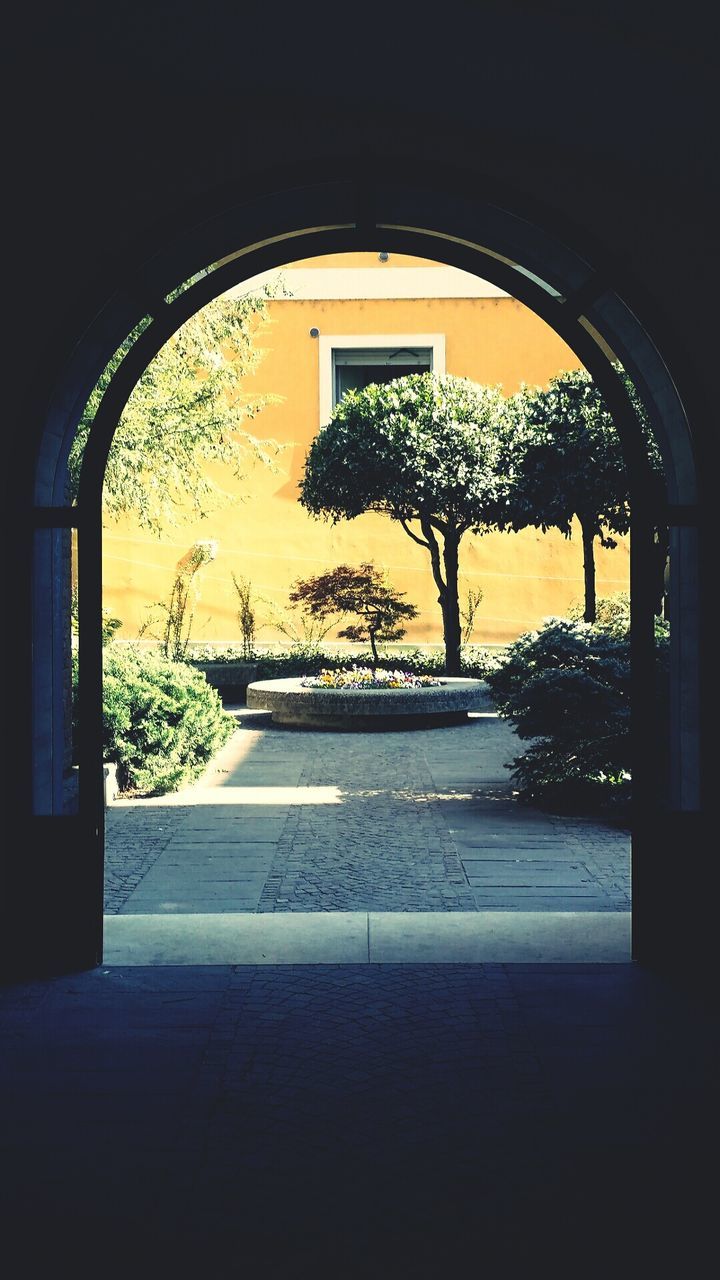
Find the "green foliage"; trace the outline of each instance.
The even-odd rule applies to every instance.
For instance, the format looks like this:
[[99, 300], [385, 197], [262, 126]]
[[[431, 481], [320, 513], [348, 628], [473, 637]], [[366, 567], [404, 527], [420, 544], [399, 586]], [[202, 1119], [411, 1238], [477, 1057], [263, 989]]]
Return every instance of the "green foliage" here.
[[202, 675], [186, 664], [173, 662], [156, 652], [141, 651], [134, 647], [114, 644], [105, 649], [103, 657], [103, 728], [104, 758], [117, 764], [120, 789], [157, 794], [171, 791], [199, 776], [213, 755], [235, 730], [234, 718], [224, 712], [219, 696]]
[[[555, 810], [582, 811], [628, 799], [630, 786], [630, 647], [625, 600], [604, 603], [603, 622], [595, 625], [571, 619], [549, 619], [540, 631], [525, 634], [508, 647], [502, 664], [486, 676], [499, 714], [512, 722], [519, 738], [530, 740], [530, 746], [510, 764], [523, 798]], [[668, 657], [668, 628], [660, 626], [656, 632], [657, 692], [663, 703]]]
[[320, 652], [320, 643], [327, 637], [340, 620], [337, 616], [317, 615], [300, 608], [296, 603], [287, 608], [279, 607], [275, 602], [265, 601], [268, 611], [268, 622], [290, 642], [293, 653], [301, 657], [316, 657]]
[[475, 627], [475, 619], [484, 595], [482, 588], [475, 588], [469, 585], [465, 591], [463, 601], [460, 607], [460, 616], [462, 623], [461, 641], [463, 646], [468, 646]]
[[307, 674], [317, 675], [323, 668], [338, 669], [347, 664], [347, 657], [337, 658], [323, 653], [318, 646], [306, 650], [298, 645], [288, 650], [258, 655], [256, 660], [257, 672], [257, 680], [292, 678]]
[[472, 678], [486, 680], [489, 673], [497, 669], [502, 663], [504, 656], [504, 647], [499, 647], [476, 645], [467, 645], [463, 647], [461, 663], [461, 675]]
[[623, 534], [629, 531], [629, 498], [627, 473], [616, 429], [597, 386], [587, 372], [581, 369], [565, 372], [550, 380], [547, 389], [523, 387], [511, 400], [518, 446], [512, 492], [511, 528], [523, 527], [523, 522], [546, 530], [553, 526], [569, 537], [574, 516], [594, 522], [596, 536], [606, 539], [606, 545], [616, 545], [603, 529]]
[[[303, 652], [296, 648], [289, 651], [257, 655], [257, 679], [289, 678], [303, 675], [319, 674], [322, 669], [338, 670], [348, 666], [349, 661], [362, 665], [371, 665], [371, 654], [366, 650], [358, 650], [350, 655], [346, 653], [328, 652], [317, 647], [313, 652]], [[443, 655], [437, 651], [431, 652], [418, 648], [380, 657], [377, 666], [381, 669], [392, 670], [398, 668], [416, 674], [443, 674], [445, 667]], [[494, 670], [501, 660], [501, 651], [479, 646], [468, 646], [463, 655], [461, 674], [470, 678], [485, 679], [489, 671]]]
[[103, 607], [102, 612], [101, 629], [101, 640], [103, 647], [110, 643], [114, 638], [116, 631], [122, 627], [122, 621], [118, 618], [111, 615], [108, 607]]
[[[595, 629], [618, 639], [630, 639], [631, 620], [630, 599], [629, 593], [625, 592], [609, 597], [602, 597], [597, 599], [596, 606], [596, 617], [593, 625]], [[578, 622], [583, 620], [583, 611], [581, 606], [575, 605], [568, 610], [569, 621]]]
[[308, 511], [334, 520], [351, 519], [369, 510], [383, 512], [399, 523], [426, 519], [442, 534], [446, 522], [463, 531], [482, 528], [495, 517], [495, 503], [504, 490], [499, 472], [500, 436], [506, 402], [499, 388], [478, 386], [468, 379], [422, 373], [348, 392], [335, 408], [329, 424], [322, 429], [311, 445], [301, 486], [301, 503]]
[[232, 580], [238, 599], [238, 608], [237, 617], [242, 639], [242, 657], [246, 660], [251, 660], [255, 653], [256, 617], [253, 601], [252, 587], [249, 580], [242, 577], [238, 578], [232, 571]]
[[[513, 422], [511, 456], [504, 466], [509, 478], [506, 513], [499, 525], [516, 530], [532, 525], [545, 531], [552, 526], [570, 538], [573, 518], [577, 518], [582, 530], [585, 567], [585, 621], [595, 619], [595, 584], [594, 541], [611, 550], [618, 545], [612, 534], [625, 535], [630, 529], [629, 482], [618, 433], [601, 393], [588, 372], [582, 369], [567, 371], [550, 380], [547, 389], [523, 387], [510, 401], [509, 410]], [[659, 496], [662, 488], [662, 465], [641, 405], [629, 379], [623, 374], [623, 379], [644, 435], [653, 479]]]
[[[150, 608], [160, 609], [164, 617], [160, 639], [162, 652], [165, 657], [176, 662], [183, 661], [187, 656], [194, 619], [194, 605], [198, 598], [196, 576], [205, 564], [210, 562], [216, 557], [217, 545], [214, 541], [195, 542], [176, 567], [176, 574], [168, 600], [155, 602]], [[151, 617], [143, 625], [140, 634], [154, 635], [153, 629], [159, 621]]]
[[[596, 618], [593, 625], [594, 629], [619, 639], [630, 640], [631, 614], [630, 595], [625, 591], [608, 597], [597, 598]], [[656, 645], [665, 647], [669, 640], [669, 622], [656, 614], [654, 618], [654, 634]], [[581, 621], [583, 617], [582, 607], [574, 606], [568, 612], [568, 618], [572, 621]]]
[[[242, 380], [257, 367], [263, 353], [254, 343], [267, 318], [266, 300], [276, 291], [269, 287], [261, 295], [216, 299], [197, 313], [172, 336], [142, 374], [125, 407], [110, 450], [105, 475], [103, 495], [104, 513], [112, 518], [131, 512], [143, 526], [157, 533], [182, 518], [196, 518], [228, 500], [228, 496], [210, 474], [207, 463], [222, 463], [235, 475], [241, 475], [250, 461], [259, 460], [270, 466], [279, 447], [275, 441], [261, 441], [247, 430], [247, 425], [267, 404], [279, 401], [277, 395], [247, 396]], [[79, 425], [68, 463], [72, 497], [77, 493], [84, 450], [98, 408], [113, 374], [137, 338], [139, 330], [128, 337], [108, 365], [91, 394]]]
[[347, 565], [340, 565], [324, 573], [294, 583], [289, 599], [310, 616], [324, 620], [334, 616], [338, 620], [353, 614], [359, 621], [347, 625], [337, 633], [341, 638], [360, 643], [369, 640], [374, 666], [379, 662], [377, 643], [401, 639], [405, 634], [403, 620], [417, 617], [418, 609], [402, 599], [405, 593], [395, 591], [388, 582], [385, 574], [369, 562], [364, 562], [357, 568]]
[[506, 403], [498, 387], [481, 387], [464, 378], [423, 373], [347, 392], [334, 410], [330, 422], [318, 433], [307, 455], [300, 502], [311, 513], [337, 522], [370, 511], [385, 513], [428, 552], [442, 612], [447, 674], [458, 674], [460, 667], [461, 626], [458, 596], [458, 547], [466, 531], [485, 532], [506, 517], [506, 482], [502, 460], [508, 453]]
[[[103, 647], [112, 641], [116, 632], [123, 625], [121, 620], [111, 614], [108, 607], [102, 607], [101, 640]], [[73, 586], [71, 597], [71, 635], [76, 641], [79, 636], [79, 611], [77, 587]]]

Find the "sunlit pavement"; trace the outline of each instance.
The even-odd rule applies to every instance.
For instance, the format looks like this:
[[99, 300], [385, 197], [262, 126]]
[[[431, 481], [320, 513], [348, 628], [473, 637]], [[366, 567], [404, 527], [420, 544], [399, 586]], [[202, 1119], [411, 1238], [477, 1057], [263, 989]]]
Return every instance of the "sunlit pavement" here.
[[[274, 947], [282, 932], [268, 920], [266, 958], [313, 963], [313, 947], [332, 937], [330, 959], [469, 960], [620, 960], [629, 958], [629, 836], [609, 824], [543, 813], [517, 803], [505, 764], [521, 747], [507, 725], [492, 715], [476, 714], [464, 726], [406, 732], [341, 734], [277, 728], [266, 713], [236, 709], [240, 728], [199, 783], [171, 796], [114, 803], [108, 811], [106, 914], [136, 917], [134, 946], [142, 936], [142, 917], [197, 917], [161, 936], [175, 939], [166, 963], [181, 963], [177, 939], [204, 936], [204, 952], [187, 951], [188, 963], [263, 962], [263, 955], [246, 945], [229, 952], [219, 937], [229, 938], [230, 915], [298, 915], [291, 937], [299, 941], [296, 950]], [[378, 937], [401, 912], [414, 916], [404, 927], [404, 950], [360, 956], [353, 943], [342, 956], [337, 953], [337, 918], [343, 916], [349, 939], [361, 913], [366, 934]], [[130, 929], [108, 918], [106, 932], [114, 963], [141, 963], [152, 954], [146, 949], [122, 950]], [[603, 931], [594, 914], [623, 916], [607, 923], [605, 949], [597, 949]], [[556, 946], [537, 950], [554, 916]], [[246, 921], [245, 941], [261, 938], [257, 923]], [[437, 948], [443, 938], [455, 943], [445, 954]], [[205, 944], [214, 931], [219, 941], [215, 952]], [[492, 937], [505, 940], [496, 951], [486, 945]], [[450, 912], [458, 918], [453, 929], [442, 918]]]
[[[513, 802], [502, 762], [512, 744], [504, 727], [486, 718], [458, 730], [334, 738], [278, 732], [248, 721], [199, 786], [170, 798], [112, 806], [104, 965], [92, 972], [13, 984], [0, 991], [3, 1188], [1, 1231], [16, 1273], [33, 1277], [67, 1267], [137, 1275], [403, 1277], [568, 1275], [705, 1274], [716, 1216], [711, 1171], [717, 1148], [718, 1017], [705, 984], [653, 973], [630, 962], [626, 835], [611, 828], [524, 811]], [[258, 878], [248, 899], [232, 898], [227, 887], [239, 868]], [[313, 896], [321, 873], [333, 886], [329, 898]]]

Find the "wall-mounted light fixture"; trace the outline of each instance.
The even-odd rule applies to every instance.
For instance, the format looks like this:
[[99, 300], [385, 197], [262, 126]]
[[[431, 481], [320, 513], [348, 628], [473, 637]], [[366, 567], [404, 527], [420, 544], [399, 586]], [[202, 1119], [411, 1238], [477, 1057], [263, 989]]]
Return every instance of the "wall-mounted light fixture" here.
[[378, 252], [378, 257], [379, 261], [383, 262], [387, 262], [389, 258], [389, 253], [385, 251]]
[[313, 338], [318, 338], [320, 332], [318, 328], [312, 327], [309, 331], [309, 335]]

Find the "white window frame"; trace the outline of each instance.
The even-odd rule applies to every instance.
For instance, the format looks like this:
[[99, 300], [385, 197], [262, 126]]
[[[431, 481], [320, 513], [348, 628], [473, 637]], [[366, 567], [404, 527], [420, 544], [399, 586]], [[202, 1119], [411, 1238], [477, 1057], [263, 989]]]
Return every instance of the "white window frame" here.
[[319, 426], [323, 427], [330, 421], [333, 405], [333, 352], [350, 349], [382, 349], [397, 350], [401, 348], [418, 348], [429, 349], [431, 353], [431, 370], [440, 375], [445, 375], [445, 334], [395, 333], [391, 334], [333, 335], [319, 335]]

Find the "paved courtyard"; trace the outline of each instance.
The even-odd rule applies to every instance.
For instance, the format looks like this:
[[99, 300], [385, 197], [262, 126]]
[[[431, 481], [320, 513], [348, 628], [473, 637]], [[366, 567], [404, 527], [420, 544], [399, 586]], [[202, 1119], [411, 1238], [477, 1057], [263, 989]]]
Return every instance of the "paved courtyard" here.
[[[126, 965], [111, 959], [92, 972], [16, 984], [1, 992], [0, 1143], [8, 1176], [0, 1216], [6, 1247], [22, 1252], [23, 1275], [45, 1274], [62, 1257], [113, 1273], [321, 1277], [457, 1277], [483, 1270], [514, 1278], [549, 1269], [558, 1277], [670, 1268], [674, 1274], [701, 1274], [714, 1240], [714, 1188], [706, 1176], [717, 1146], [717, 1014], [701, 990], [629, 963], [450, 963], [336, 962], [140, 962], [132, 944]], [[607, 928], [626, 914], [629, 900], [627, 833], [600, 824], [544, 815], [516, 806], [503, 762], [516, 748], [506, 725], [488, 716], [454, 729], [354, 736], [278, 730], [238, 709], [240, 729], [199, 785], [173, 797], [113, 805], [108, 812], [108, 925], [146, 928], [148, 936], [196, 921], [288, 932], [369, 912], [457, 927], [470, 918], [545, 919], [559, 908]]]
[[336, 733], [274, 727], [268, 713], [236, 708], [239, 729], [198, 784], [167, 797], [113, 803], [107, 813], [106, 906], [107, 915], [359, 912], [628, 912], [631, 903], [628, 832], [593, 820], [545, 814], [516, 802], [506, 764], [522, 747], [507, 724], [491, 714], [474, 714], [466, 725], [404, 732]]
[[496, 1276], [705, 1275], [716, 1244], [717, 1018], [692, 989], [628, 965], [380, 965], [101, 968], [89, 973], [17, 984], [0, 992], [0, 1096], [3, 1184], [0, 1224], [13, 1278], [56, 1274], [59, 1259], [71, 1258], [75, 1274], [152, 1276], [367, 1277], [374, 1278]]

